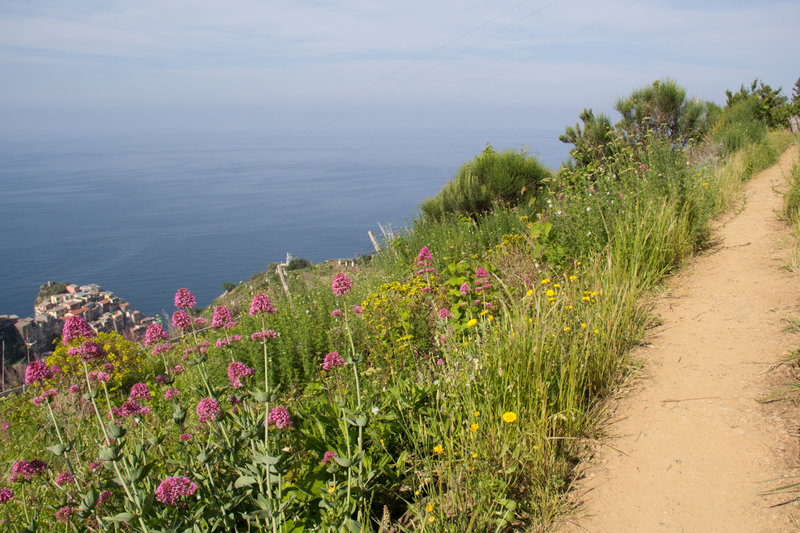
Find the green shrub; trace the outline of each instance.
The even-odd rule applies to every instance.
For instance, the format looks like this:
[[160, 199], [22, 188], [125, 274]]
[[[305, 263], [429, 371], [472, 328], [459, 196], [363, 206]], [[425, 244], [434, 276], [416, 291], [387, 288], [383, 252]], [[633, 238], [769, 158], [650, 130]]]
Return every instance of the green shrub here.
[[499, 153], [494, 151], [490, 145], [481, 154], [471, 161], [461, 166], [456, 176], [443, 187], [439, 194], [424, 201], [421, 206], [423, 216], [427, 219], [439, 220], [448, 215], [460, 214], [471, 216], [488, 212], [497, 205], [513, 206], [535, 197], [542, 188], [544, 180], [550, 175], [550, 171], [535, 158], [522, 151], [507, 150]]

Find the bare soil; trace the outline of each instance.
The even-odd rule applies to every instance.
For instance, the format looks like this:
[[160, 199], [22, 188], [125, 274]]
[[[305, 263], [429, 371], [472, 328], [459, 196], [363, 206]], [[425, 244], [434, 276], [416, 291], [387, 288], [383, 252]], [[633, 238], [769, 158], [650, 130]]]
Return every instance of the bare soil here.
[[769, 532], [798, 531], [795, 518], [800, 519], [800, 507], [790, 493], [768, 494], [773, 489], [800, 480], [800, 465], [796, 395], [782, 395], [778, 401], [767, 401], [797, 379], [793, 365], [781, 364], [800, 344], [800, 335], [788, 330], [786, 320], [800, 316], [800, 273], [787, 270], [792, 231], [779, 217], [786, 180], [798, 155], [794, 145], [770, 168], [755, 176], [746, 186], [742, 210], [717, 227], [715, 245], [698, 256], [667, 283], [665, 296], [658, 299], [655, 311], [661, 322], [632, 357], [643, 366], [632, 384], [607, 406], [610, 422], [605, 428], [607, 436], [599, 440], [572, 494], [575, 508], [555, 529], [560, 532]]

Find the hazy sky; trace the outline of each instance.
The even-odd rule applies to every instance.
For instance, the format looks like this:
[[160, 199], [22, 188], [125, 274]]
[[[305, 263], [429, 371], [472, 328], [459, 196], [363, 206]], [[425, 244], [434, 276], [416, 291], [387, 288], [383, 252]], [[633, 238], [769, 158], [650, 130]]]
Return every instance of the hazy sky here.
[[586, 106], [611, 113], [615, 99], [664, 76], [672, 78], [698, 97], [724, 103], [724, 90], [759, 78], [789, 94], [800, 73], [800, 41], [797, 37], [800, 4], [797, 0], [735, 1], [611, 1], [473, 0], [451, 1], [305, 0], [278, 2], [245, 0], [0, 0], [0, 131], [4, 137], [42, 132], [143, 130], [297, 128], [311, 131], [362, 126], [409, 128], [445, 126], [536, 126], [563, 129]]

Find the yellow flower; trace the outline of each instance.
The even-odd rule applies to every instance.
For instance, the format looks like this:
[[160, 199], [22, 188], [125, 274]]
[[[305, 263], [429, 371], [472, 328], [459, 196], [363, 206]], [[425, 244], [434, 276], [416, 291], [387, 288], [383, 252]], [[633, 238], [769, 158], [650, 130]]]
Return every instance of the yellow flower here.
[[571, 329], [571, 327], [570, 326], [566, 326], [564, 329], [565, 332], [569, 332]]
[[472, 455], [473, 458], [477, 458], [478, 457], [478, 453], [477, 452], [473, 452]]
[[468, 327], [471, 327], [477, 324], [478, 320], [474, 318], [470, 320], [466, 323], [467, 328]]
[[434, 516], [430, 516], [429, 518], [429, 522], [433, 523], [435, 520]]
[[490, 322], [494, 320], [494, 319], [493, 315], [489, 315], [487, 318], [488, 321]]
[[558, 288], [560, 288], [561, 284], [559, 283], [557, 283], [552, 286], [557, 289]]
[[475, 417], [479, 417], [481, 415], [480, 411], [474, 411], [474, 415]]
[[531, 289], [529, 289], [526, 293], [527, 296], [531, 296], [533, 294], [533, 290]]
[[335, 492], [335, 487], [329, 487], [328, 492], [332, 494], [333, 493]]
[[434, 508], [435, 507], [431, 504], [428, 504], [426, 507], [426, 511], [429, 513], [433, 512]]
[[571, 305], [567, 305], [569, 306], [566, 306], [566, 309], [571, 310], [575, 308]]
[[544, 285], [549, 284], [551, 280], [548, 278], [544, 278], [546, 279], [541, 280], [541, 284]]
[[439, 454], [443, 452], [444, 450], [442, 445], [436, 445], [433, 449], [434, 453]]
[[479, 426], [477, 423], [473, 423], [472, 425], [471, 423], [470, 430], [471, 432], [475, 432], [478, 430]]
[[584, 323], [581, 323], [580, 327], [582, 328], [586, 328], [588, 326]]
[[555, 291], [551, 289], [550, 289], [546, 291], [546, 295], [549, 297], [551, 297], [555, 295]]
[[484, 316], [485, 315], [489, 312], [488, 309], [483, 309], [485, 310], [481, 311], [480, 316]]
[[506, 423], [512, 423], [516, 421], [517, 419], [517, 414], [513, 412], [505, 412], [502, 416], [502, 420]]
[[414, 494], [416, 495], [414, 496], [418, 496], [420, 495], [420, 491], [418, 490], [416, 490]]
[[577, 276], [573, 275], [571, 275], [570, 274], [569, 279], [573, 281], [577, 279]]

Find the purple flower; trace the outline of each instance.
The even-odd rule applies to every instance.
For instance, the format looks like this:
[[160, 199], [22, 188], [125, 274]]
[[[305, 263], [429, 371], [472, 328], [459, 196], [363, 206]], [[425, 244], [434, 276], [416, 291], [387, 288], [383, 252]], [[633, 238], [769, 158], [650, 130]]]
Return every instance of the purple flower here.
[[25, 385], [31, 385], [42, 382], [53, 377], [52, 371], [43, 361], [35, 360], [26, 367], [24, 381]]
[[339, 273], [334, 276], [332, 283], [332, 290], [334, 294], [341, 297], [347, 294], [351, 290], [353, 283], [345, 273]]
[[186, 442], [192, 440], [192, 435], [188, 433], [182, 433], [179, 437], [179, 441], [182, 442]]
[[196, 304], [196, 300], [195, 297], [191, 291], [185, 288], [179, 288], [175, 295], [174, 302], [176, 308], [194, 308]]
[[322, 465], [326, 465], [329, 461], [333, 461], [336, 456], [337, 458], [337, 453], [334, 451], [326, 451], [324, 454], [322, 461]]
[[439, 366], [445, 365], [444, 364], [444, 359], [440, 358], [436, 360], [436, 364]]
[[441, 320], [442, 319], [443, 320], [452, 318], [452, 315], [448, 308], [443, 308], [441, 309], [440, 309], [438, 314]]
[[417, 262], [418, 266], [426, 266], [432, 263], [433, 258], [429, 249], [426, 245], [425, 247], [421, 248], [418, 255]]
[[344, 366], [345, 362], [339, 353], [334, 351], [327, 354], [323, 360], [322, 369], [327, 371], [332, 369], [332, 368]]
[[234, 335], [225, 338], [221, 338], [217, 339], [216, 344], [217, 348], [222, 348], [230, 344], [241, 340], [241, 335]]
[[199, 325], [200, 326], [204, 326], [205, 324], [205, 319], [201, 317], [197, 317], [193, 319], [193, 321], [194, 323]]
[[485, 268], [481, 267], [479, 267], [476, 272], [476, 278], [484, 278], [488, 277], [488, 273]]
[[360, 315], [363, 313], [363, 309], [361, 306], [357, 305], [353, 305], [352, 307], [353, 311], [356, 315]]
[[9, 488], [5, 487], [1, 488], [0, 489], [0, 503], [5, 503], [9, 501], [13, 498], [14, 494], [13, 490]]
[[121, 408], [112, 408], [113, 417], [126, 419], [131, 417], [138, 418], [148, 415], [151, 411], [149, 407], [143, 406], [134, 400], [130, 399], [122, 403]]
[[89, 378], [90, 382], [95, 383], [103, 382], [104, 383], [108, 382], [110, 377], [107, 372], [89, 372]]
[[172, 387], [168, 389], [165, 392], [164, 396], [165, 400], [169, 400], [173, 398], [177, 397], [179, 392], [177, 388]]
[[178, 364], [170, 369], [170, 372], [175, 374], [179, 374], [183, 372], [184, 371], [184, 367], [182, 365]]
[[270, 299], [266, 295], [262, 294], [258, 294], [253, 298], [249, 312], [251, 316], [261, 313], [274, 314], [276, 311]]
[[11, 473], [15, 477], [14, 481], [26, 481], [30, 481], [35, 476], [43, 473], [46, 468], [46, 464], [42, 461], [38, 459], [35, 459], [31, 461], [19, 460], [12, 466]]
[[103, 365], [103, 370], [109, 374], [114, 372], [115, 368], [114, 364], [110, 363], [107, 363]]
[[470, 291], [470, 288], [468, 283], [465, 283], [461, 285], [460, 289], [459, 289], [462, 296], [466, 296]]
[[166, 506], [176, 506], [182, 502], [186, 497], [194, 495], [197, 490], [197, 484], [191, 481], [188, 477], [182, 476], [176, 476], [164, 479], [155, 490], [156, 498]]
[[272, 339], [277, 338], [278, 334], [272, 330], [266, 330], [262, 331], [256, 332], [251, 335], [251, 339], [255, 341], [259, 340], [264, 341], [268, 339]]
[[169, 343], [162, 343], [154, 346], [151, 351], [153, 355], [157, 356], [169, 350], [170, 350], [171, 346]]
[[167, 377], [168, 376], [159, 374], [155, 378], [156, 383], [160, 385], [164, 385], [167, 384]]
[[79, 385], [75, 384], [74, 384], [69, 387], [68, 391], [73, 394], [80, 393], [81, 390]]
[[95, 461], [90, 463], [89, 468], [89, 472], [93, 473], [98, 470], [102, 467], [102, 463], [98, 461]]
[[292, 422], [288, 410], [283, 405], [278, 405], [270, 411], [266, 422], [271, 426], [272, 425], [279, 429], [287, 428], [292, 426]]
[[62, 331], [62, 341], [65, 346], [69, 344], [73, 340], [80, 337], [89, 338], [94, 336], [94, 332], [87, 322], [80, 316], [76, 315], [77, 316], [70, 315], [65, 319]]
[[131, 388], [129, 395], [129, 399], [134, 400], [144, 399], [147, 400], [151, 399], [151, 393], [148, 387], [145, 383], [140, 382], [133, 385]]
[[148, 327], [145, 334], [145, 345], [149, 346], [161, 340], [168, 340], [168, 334], [160, 324], [156, 323], [151, 323]]
[[171, 320], [172, 326], [177, 329], [183, 329], [188, 328], [191, 324], [191, 318], [186, 311], [180, 309], [172, 314]]
[[70, 484], [74, 484], [75, 482], [74, 478], [70, 472], [66, 471], [59, 473], [56, 480], [56, 484], [59, 486]]
[[103, 490], [98, 497], [97, 506], [101, 506], [108, 501], [114, 497], [113, 492], [110, 490]]
[[341, 309], [336, 309], [332, 311], [331, 315], [334, 319], [335, 318], [341, 317], [343, 313], [342, 313]]
[[249, 376], [254, 374], [254, 370], [242, 362], [234, 361], [228, 365], [227, 372], [232, 388], [239, 388], [244, 384], [244, 380]]
[[216, 420], [220, 414], [221, 410], [218, 402], [212, 398], [208, 397], [201, 399], [197, 406], [196, 411], [199, 422], [204, 423], [212, 420]]
[[80, 349], [81, 356], [87, 361], [89, 361], [105, 356], [106, 352], [100, 344], [93, 340], [88, 340], [83, 342]]
[[214, 309], [212, 319], [212, 327], [216, 329], [223, 328], [228, 329], [234, 327], [236, 325], [230, 310], [224, 306], [216, 306]]
[[69, 506], [62, 506], [55, 514], [55, 518], [59, 521], [63, 522], [67, 522], [77, 510], [73, 507]]

